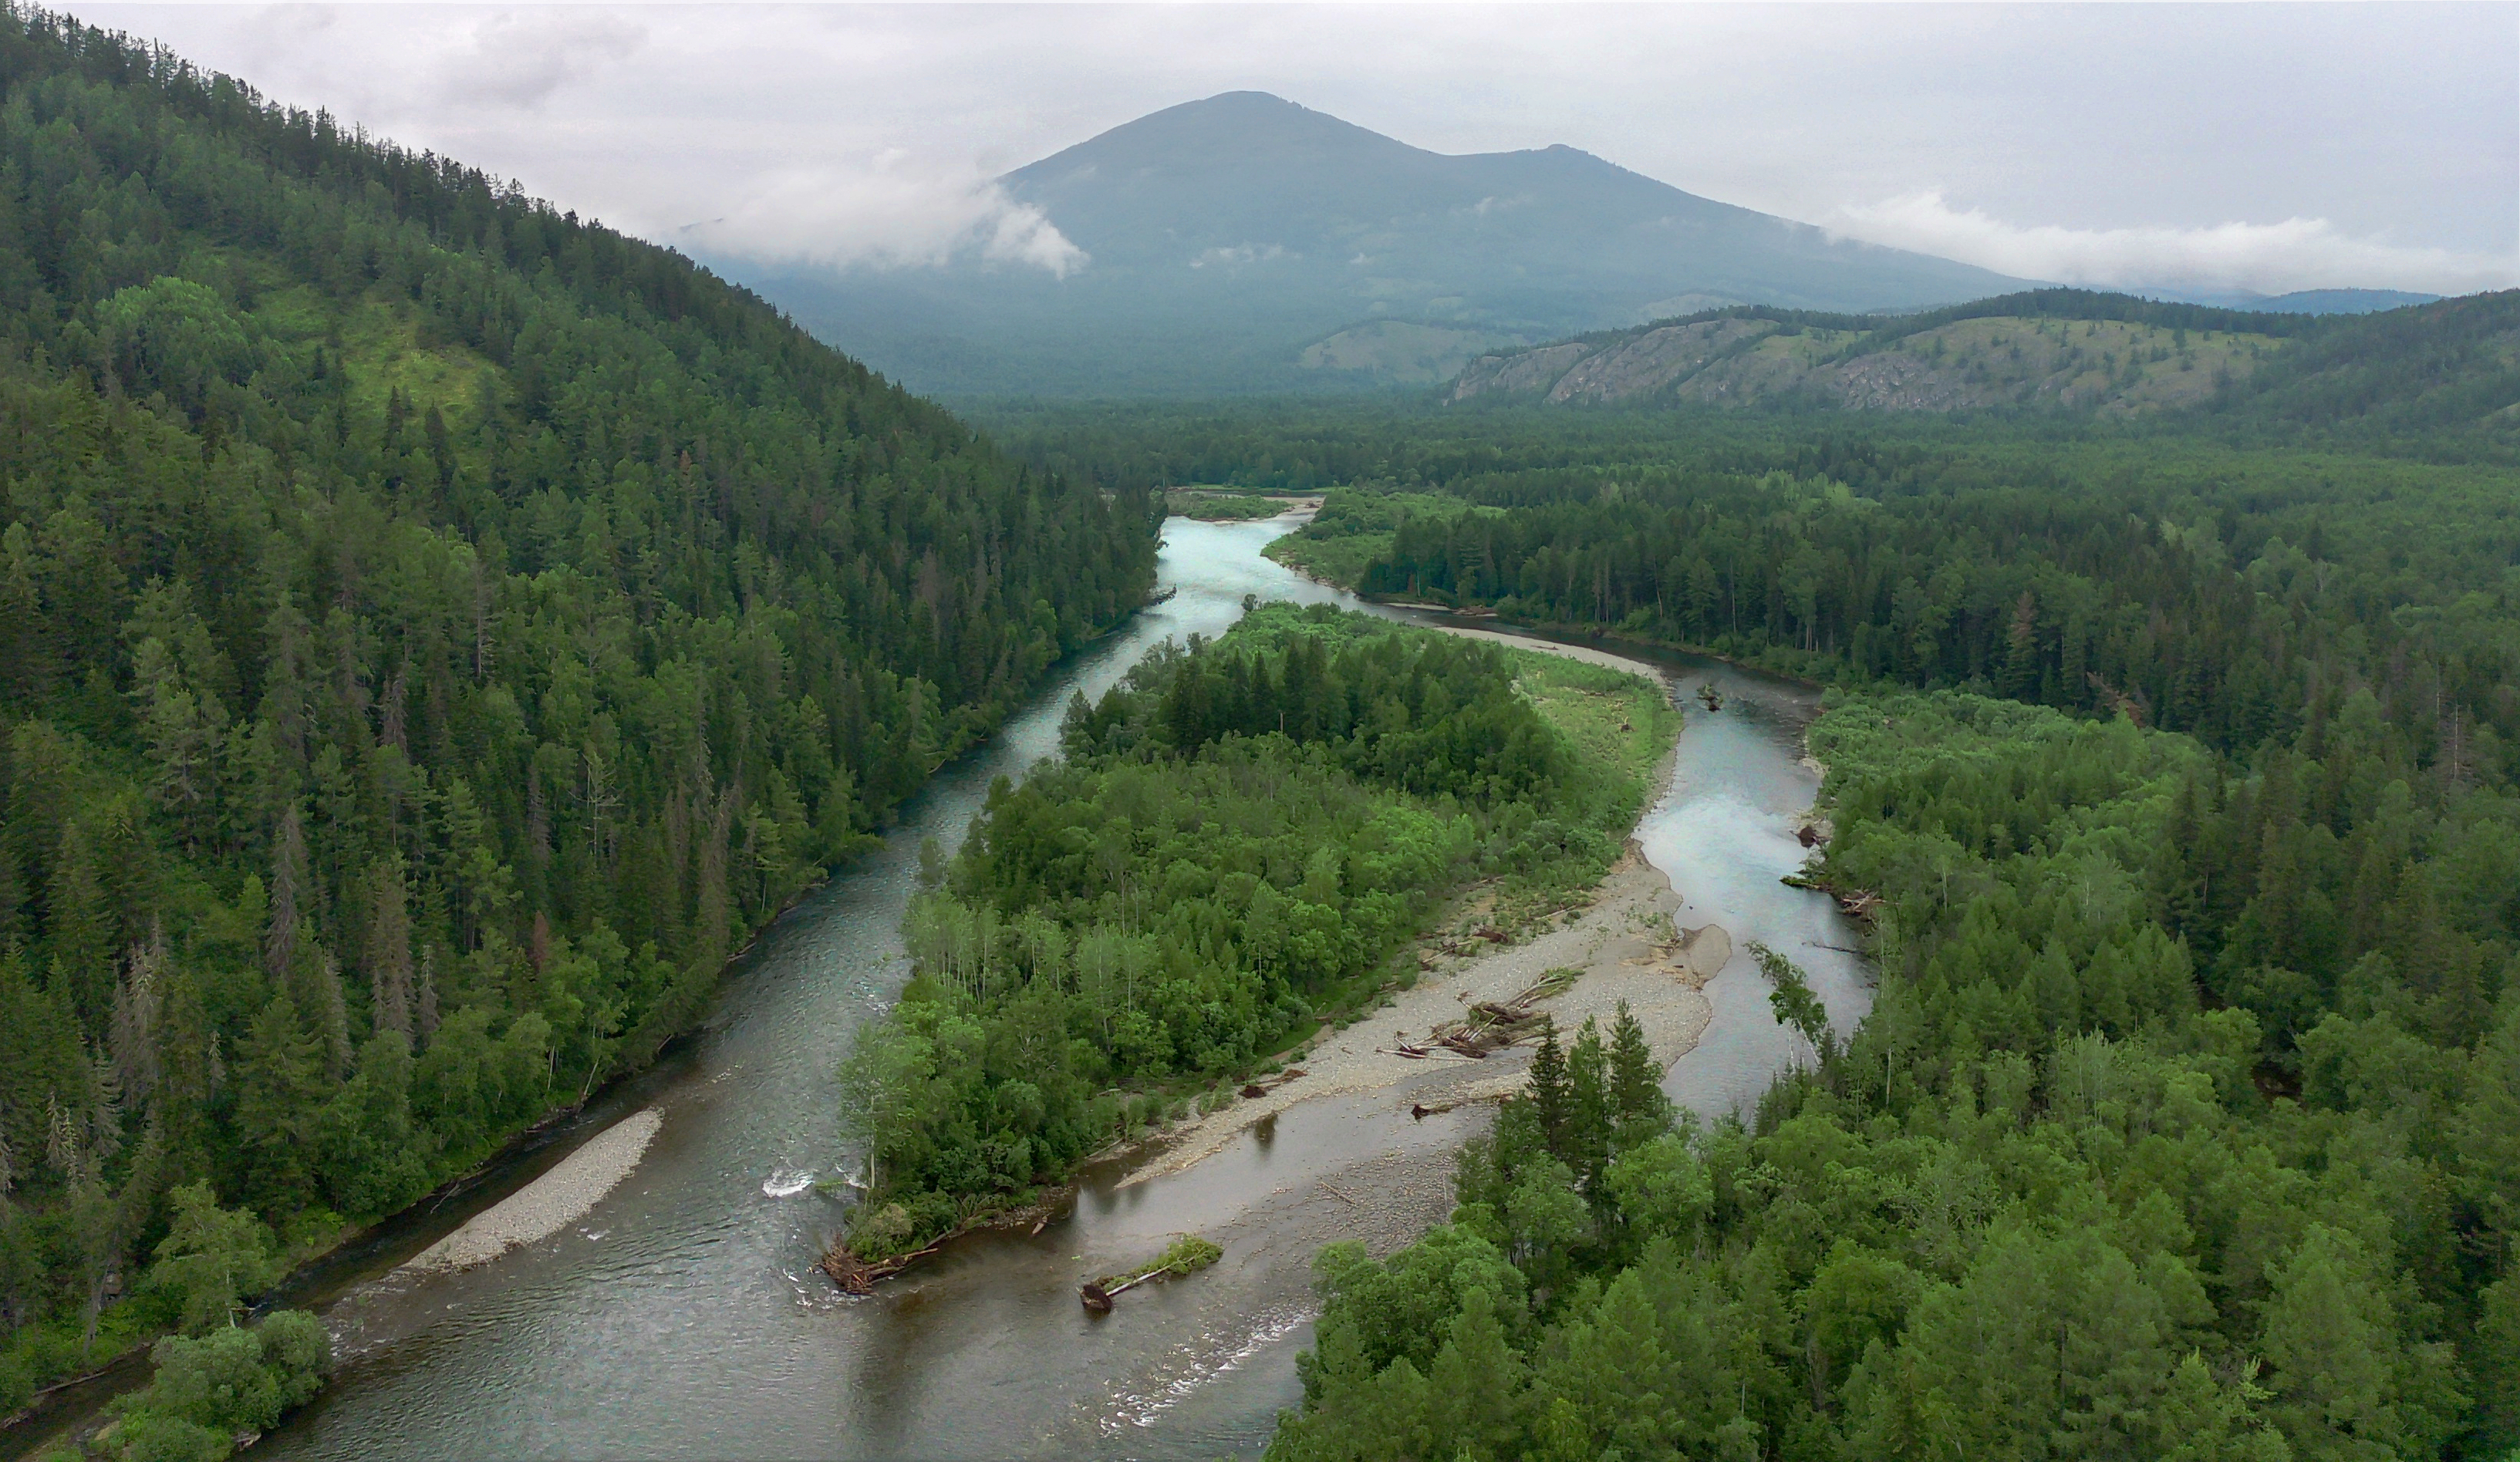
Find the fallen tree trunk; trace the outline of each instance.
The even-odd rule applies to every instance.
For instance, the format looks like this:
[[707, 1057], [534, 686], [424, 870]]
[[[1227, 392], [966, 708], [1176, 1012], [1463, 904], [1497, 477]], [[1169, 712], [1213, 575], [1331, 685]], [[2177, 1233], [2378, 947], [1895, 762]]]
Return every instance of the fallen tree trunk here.
[[1302, 1068], [1292, 1068], [1274, 1076], [1248, 1083], [1238, 1089], [1238, 1093], [1242, 1098], [1250, 1099], [1265, 1096], [1275, 1089], [1306, 1075]]
[[1194, 1235], [1186, 1235], [1176, 1240], [1155, 1263], [1128, 1276], [1107, 1275], [1080, 1286], [1080, 1300], [1086, 1309], [1098, 1313], [1109, 1311], [1117, 1295], [1154, 1278], [1172, 1275], [1186, 1275], [1212, 1264], [1222, 1257], [1222, 1248]]

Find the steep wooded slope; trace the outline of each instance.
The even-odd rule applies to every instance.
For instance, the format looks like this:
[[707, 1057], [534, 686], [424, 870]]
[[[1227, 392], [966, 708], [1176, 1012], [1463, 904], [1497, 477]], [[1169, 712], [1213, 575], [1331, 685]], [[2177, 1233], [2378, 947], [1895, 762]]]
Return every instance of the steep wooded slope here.
[[133, 1275], [173, 1185], [202, 1177], [312, 1245], [347, 1219], [388, 1211], [648, 1051], [691, 1014], [730, 951], [1015, 701], [1045, 665], [1142, 600], [1152, 571], [1145, 502], [1041, 477], [684, 258], [578, 219], [449, 160], [398, 151], [128, 40], [41, 13], [0, 7], [0, 1408], [90, 1352], [97, 1328], [138, 1334], [169, 1317]]

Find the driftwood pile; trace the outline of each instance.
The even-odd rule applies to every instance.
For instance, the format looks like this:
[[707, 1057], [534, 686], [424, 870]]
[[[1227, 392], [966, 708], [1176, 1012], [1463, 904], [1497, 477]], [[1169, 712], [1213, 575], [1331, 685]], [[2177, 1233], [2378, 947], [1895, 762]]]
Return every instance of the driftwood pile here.
[[1869, 922], [1876, 916], [1884, 902], [1879, 894], [1873, 891], [1844, 889], [1826, 880], [1803, 872], [1783, 876], [1780, 881], [1789, 886], [1825, 892], [1835, 899], [1844, 913], [1852, 917]]
[[1510, 942], [1511, 935], [1506, 930], [1490, 924], [1477, 926], [1462, 933], [1445, 937], [1428, 949], [1420, 950], [1419, 960], [1421, 968], [1432, 968], [1439, 955], [1466, 957], [1480, 953], [1478, 942], [1501, 945]]
[[1560, 993], [1572, 985], [1582, 972], [1571, 968], [1551, 969], [1536, 983], [1507, 1001], [1482, 1001], [1472, 1004], [1463, 1018], [1435, 1026], [1426, 1044], [1398, 1041], [1397, 1054], [1422, 1059], [1441, 1049], [1476, 1059], [1539, 1035], [1546, 1016], [1536, 1008], [1540, 1002]]
[[1039, 1201], [1023, 1207], [987, 1212], [964, 1220], [919, 1249], [872, 1261], [860, 1257], [848, 1247], [844, 1233], [833, 1234], [817, 1265], [842, 1293], [854, 1296], [870, 1295], [878, 1282], [898, 1275], [922, 1260], [935, 1256], [959, 1236], [984, 1229], [1023, 1229], [1037, 1236], [1056, 1216], [1070, 1189], [1058, 1194], [1041, 1194]]
[[835, 1238], [818, 1265], [845, 1295], [862, 1296], [872, 1294], [875, 1283], [899, 1273], [920, 1259], [934, 1256], [943, 1246], [943, 1240], [922, 1249], [870, 1263], [861, 1259]]

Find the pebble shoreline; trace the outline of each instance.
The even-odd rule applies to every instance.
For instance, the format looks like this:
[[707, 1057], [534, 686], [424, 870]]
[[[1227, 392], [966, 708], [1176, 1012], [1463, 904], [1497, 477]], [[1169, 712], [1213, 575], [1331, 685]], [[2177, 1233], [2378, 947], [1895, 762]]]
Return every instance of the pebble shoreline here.
[[1655, 1058], [1665, 1069], [1694, 1047], [1713, 1016], [1702, 987], [1731, 955], [1732, 940], [1719, 925], [1681, 933], [1671, 923], [1680, 903], [1667, 878], [1632, 851], [1600, 883], [1594, 904], [1571, 922], [1511, 947], [1422, 974], [1414, 987], [1323, 1039], [1299, 1059], [1307, 1075], [1257, 1098], [1240, 1100], [1188, 1127], [1121, 1183], [1123, 1188], [1186, 1170], [1228, 1146], [1252, 1125], [1307, 1101], [1388, 1089], [1402, 1115], [1415, 1102], [1437, 1108], [1501, 1098], [1520, 1088], [1527, 1079], [1528, 1048], [1508, 1048], [1480, 1061], [1441, 1054], [1415, 1059], [1395, 1053], [1400, 1036], [1421, 1041], [1435, 1024], [1460, 1018], [1472, 1002], [1509, 999], [1552, 969], [1570, 967], [1584, 972], [1567, 990], [1540, 1003], [1569, 1035], [1589, 1016], [1606, 1026], [1623, 1000], [1640, 1022]]
[[510, 1250], [547, 1238], [582, 1217], [635, 1169], [662, 1123], [661, 1111], [652, 1107], [627, 1117], [591, 1139], [531, 1183], [473, 1218], [401, 1267], [423, 1273], [466, 1268], [494, 1259]]

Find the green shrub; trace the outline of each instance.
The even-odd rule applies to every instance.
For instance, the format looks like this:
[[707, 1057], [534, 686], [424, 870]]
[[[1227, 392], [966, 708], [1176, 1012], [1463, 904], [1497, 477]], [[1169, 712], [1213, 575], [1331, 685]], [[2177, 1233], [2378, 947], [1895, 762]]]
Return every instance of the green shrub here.
[[31, 1399], [34, 1389], [32, 1374], [22, 1361], [11, 1356], [0, 1355], [0, 1416], [7, 1416], [25, 1406]]
[[276, 1312], [252, 1328], [229, 1326], [198, 1338], [171, 1336], [159, 1340], [151, 1353], [157, 1369], [150, 1387], [114, 1403], [121, 1420], [112, 1435], [118, 1455], [175, 1462], [226, 1456], [235, 1434], [262, 1432], [318, 1393], [330, 1363], [330, 1340], [319, 1319], [302, 1309]]

